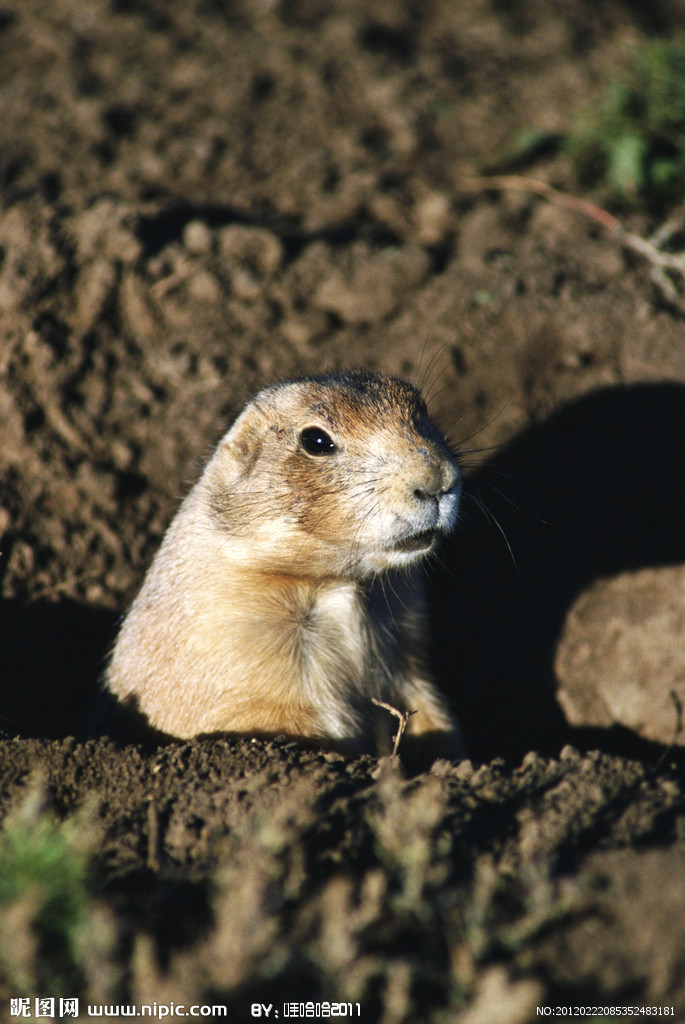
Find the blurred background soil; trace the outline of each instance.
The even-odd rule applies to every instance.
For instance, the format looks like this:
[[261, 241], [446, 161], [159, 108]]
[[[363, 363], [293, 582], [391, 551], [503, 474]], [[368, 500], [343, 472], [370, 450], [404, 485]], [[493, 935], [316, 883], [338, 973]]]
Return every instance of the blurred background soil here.
[[[567, 153], [552, 141], [604, 94], [629, 50], [647, 37], [670, 37], [683, 22], [685, 3], [586, 2], [235, 0], [6, 0], [0, 4], [0, 718], [0, 808], [6, 837], [57, 845], [82, 884], [80, 911], [49, 931], [35, 887], [0, 897], [0, 996], [70, 992], [93, 1002], [225, 1002], [241, 1020], [249, 1003], [313, 999], [360, 1001], [364, 1021], [526, 1022], [540, 1005], [667, 1005], [685, 1017], [685, 874], [682, 704], [685, 699], [685, 329], [682, 315], [656, 290], [645, 265], [592, 220], [521, 190], [493, 190], [470, 180], [491, 169], [522, 169], [506, 155], [517, 132], [534, 129], [546, 141], [522, 172], [576, 195], [580, 189]], [[462, 522], [431, 570], [434, 670], [462, 722], [472, 761], [404, 780], [391, 765], [303, 751], [286, 741], [209, 740], [157, 750], [82, 739], [83, 720], [117, 626], [179, 501], [218, 438], [253, 391], [274, 379], [355, 365], [408, 376], [420, 384], [468, 470]], [[658, 213], [620, 209], [626, 228], [645, 236], [660, 225]]]

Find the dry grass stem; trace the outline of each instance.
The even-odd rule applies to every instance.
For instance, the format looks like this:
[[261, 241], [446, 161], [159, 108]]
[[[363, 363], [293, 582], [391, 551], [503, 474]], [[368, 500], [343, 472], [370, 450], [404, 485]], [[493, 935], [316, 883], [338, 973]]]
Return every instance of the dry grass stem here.
[[407, 726], [410, 716], [416, 713], [416, 710], [405, 712], [401, 712], [388, 703], [380, 701], [375, 698], [371, 698], [373, 704], [382, 708], [399, 719], [398, 728], [393, 740], [393, 748], [391, 756], [396, 757], [402, 736]]
[[681, 209], [646, 238], [627, 230], [620, 220], [607, 211], [588, 200], [565, 193], [542, 181], [524, 176], [506, 175], [502, 176], [478, 176], [459, 180], [458, 185], [462, 191], [521, 191], [533, 193], [556, 205], [578, 212], [599, 224], [609, 232], [622, 247], [647, 261], [650, 268], [650, 278], [661, 297], [668, 305], [681, 314], [685, 316], [685, 251], [669, 251], [665, 248], [679, 234], [685, 230], [685, 209]]

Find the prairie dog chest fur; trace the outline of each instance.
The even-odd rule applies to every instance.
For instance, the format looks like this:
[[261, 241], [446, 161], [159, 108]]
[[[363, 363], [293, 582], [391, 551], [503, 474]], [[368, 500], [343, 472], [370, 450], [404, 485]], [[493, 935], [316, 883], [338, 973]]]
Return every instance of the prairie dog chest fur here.
[[425, 673], [422, 594], [416, 566], [456, 521], [460, 486], [459, 468], [442, 435], [431, 421], [418, 390], [405, 381], [357, 371], [279, 383], [256, 395], [226, 434], [173, 521], [121, 629], [106, 676], [106, 686], [118, 699], [135, 706], [156, 730], [186, 738], [204, 733], [287, 734], [352, 751], [373, 750], [376, 714], [371, 698], [387, 700], [400, 710], [417, 710], [410, 720], [412, 733], [438, 736], [442, 749], [458, 750], [457, 727]]

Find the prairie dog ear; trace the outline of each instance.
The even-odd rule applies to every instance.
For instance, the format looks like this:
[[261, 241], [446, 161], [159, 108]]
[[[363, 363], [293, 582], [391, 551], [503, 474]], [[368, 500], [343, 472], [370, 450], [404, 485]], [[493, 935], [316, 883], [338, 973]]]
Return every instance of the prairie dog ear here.
[[224, 467], [230, 466], [233, 474], [238, 475], [249, 470], [257, 459], [262, 448], [268, 428], [267, 420], [262, 409], [251, 403], [241, 414], [219, 444], [215, 457]]

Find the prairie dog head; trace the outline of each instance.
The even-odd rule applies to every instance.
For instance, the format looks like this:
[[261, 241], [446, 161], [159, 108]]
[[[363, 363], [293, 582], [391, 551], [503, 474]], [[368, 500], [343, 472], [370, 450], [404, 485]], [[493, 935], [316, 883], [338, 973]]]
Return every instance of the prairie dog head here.
[[461, 480], [458, 466], [441, 433], [430, 420], [424, 400], [416, 388], [405, 381], [367, 372], [346, 372], [282, 382], [265, 389], [251, 401], [221, 441], [198, 486], [203, 495], [212, 525], [220, 531], [224, 548], [247, 567], [316, 578], [333, 577], [357, 579], [414, 562], [432, 550], [439, 535], [452, 529], [457, 517]]

